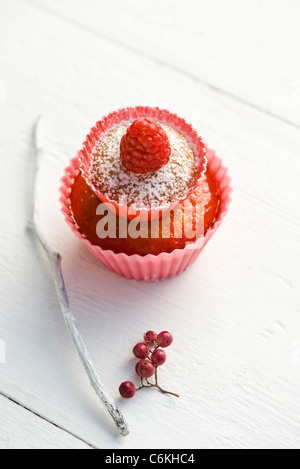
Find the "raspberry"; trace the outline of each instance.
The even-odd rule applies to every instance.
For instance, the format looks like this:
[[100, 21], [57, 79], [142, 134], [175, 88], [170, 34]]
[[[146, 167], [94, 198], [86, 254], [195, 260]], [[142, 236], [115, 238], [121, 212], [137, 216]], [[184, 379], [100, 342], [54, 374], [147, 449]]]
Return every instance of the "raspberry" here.
[[120, 149], [120, 154], [122, 162], [126, 169], [132, 172], [142, 174], [158, 170], [169, 162], [171, 151], [170, 143], [166, 133], [158, 123], [145, 118], [133, 122], [121, 140]]

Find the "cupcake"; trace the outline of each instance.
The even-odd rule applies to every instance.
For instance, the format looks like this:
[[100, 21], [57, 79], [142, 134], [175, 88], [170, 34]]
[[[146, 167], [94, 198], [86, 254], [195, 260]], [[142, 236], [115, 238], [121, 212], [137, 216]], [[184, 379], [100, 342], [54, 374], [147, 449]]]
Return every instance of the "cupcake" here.
[[209, 149], [191, 126], [178, 116], [157, 108], [136, 107], [124, 109], [111, 114], [97, 123], [91, 130], [80, 152], [70, 163], [62, 180], [61, 195], [62, 210], [68, 223], [73, 231], [98, 259], [112, 271], [127, 278], [139, 280], [157, 280], [169, 278], [185, 270], [198, 256], [204, 246], [219, 226], [227, 211], [230, 200], [230, 181], [220, 159]]

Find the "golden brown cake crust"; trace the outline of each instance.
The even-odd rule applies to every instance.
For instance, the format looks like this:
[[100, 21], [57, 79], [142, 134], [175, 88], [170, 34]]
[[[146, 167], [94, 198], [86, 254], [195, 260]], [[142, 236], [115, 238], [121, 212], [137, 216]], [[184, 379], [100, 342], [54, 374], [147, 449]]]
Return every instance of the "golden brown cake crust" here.
[[[159, 225], [159, 237], [152, 237], [151, 232], [151, 224], [147, 221], [142, 222], [142, 230], [150, 231], [148, 237], [131, 238], [129, 235], [124, 238], [119, 235], [119, 227], [120, 219], [118, 216], [116, 222], [116, 236], [103, 239], [99, 238], [97, 234], [97, 224], [102, 217], [101, 215], [97, 215], [97, 209], [102, 203], [89, 187], [80, 173], [75, 179], [70, 197], [73, 216], [74, 220], [82, 234], [94, 245], [98, 245], [105, 250], [111, 250], [116, 253], [124, 253], [128, 255], [136, 254], [143, 256], [150, 254], [157, 255], [163, 252], [171, 252], [175, 249], [182, 249], [186, 246], [187, 242], [193, 242], [197, 239], [186, 239], [184, 232], [180, 237], [176, 237], [176, 228], [173, 215], [171, 219], [170, 232], [169, 236], [165, 237], [163, 229], [165, 223], [163, 218]], [[213, 226], [219, 207], [219, 191], [216, 182], [208, 170], [199, 184], [189, 197], [189, 207], [190, 209], [198, 203], [200, 203], [204, 210], [200, 212], [195, 211], [197, 223], [203, 226], [203, 236]], [[127, 227], [132, 221], [128, 220], [125, 223]]]

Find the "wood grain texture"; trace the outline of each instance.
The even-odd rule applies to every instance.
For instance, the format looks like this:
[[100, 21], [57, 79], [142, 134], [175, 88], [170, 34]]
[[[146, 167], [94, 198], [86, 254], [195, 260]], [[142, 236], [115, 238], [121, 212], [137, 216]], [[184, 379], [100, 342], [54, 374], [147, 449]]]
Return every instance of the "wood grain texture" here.
[[98, 37], [111, 39], [114, 43], [121, 44], [124, 50], [133, 50], [190, 77], [192, 81], [206, 84], [209, 88], [215, 88], [236, 98], [294, 124], [300, 126], [299, 106], [300, 102], [300, 63], [297, 45], [300, 40], [299, 24], [300, 20], [300, 3], [296, 0], [256, 0], [249, 2], [245, 0], [213, 0], [209, 2], [202, 0], [171, 0], [146, 2], [135, 0], [113, 0], [109, 2], [94, 0], [79, 2], [68, 0], [50, 3], [46, 0], [27, 0], [33, 5], [44, 8], [48, 13], [78, 27], [78, 30]]
[[[82, 19], [79, 2], [73, 2], [77, 23], [68, 11], [70, 22], [29, 2], [5, 2], [0, 20], [1, 76], [6, 86], [6, 102], [0, 105], [1, 132], [0, 167], [1, 226], [0, 235], [0, 339], [6, 342], [7, 364], [0, 364], [0, 391], [62, 428], [99, 448], [143, 448], [145, 424], [158, 430], [147, 434], [147, 447], [152, 448], [194, 448], [297, 448], [300, 440], [300, 344], [298, 331], [300, 324], [299, 263], [300, 245], [299, 188], [300, 166], [299, 162], [300, 136], [297, 128], [215, 90], [181, 72], [143, 55], [88, 30], [95, 27], [90, 18], [87, 29], [77, 26]], [[119, 107], [138, 104], [159, 105], [177, 113], [192, 123], [229, 166], [234, 186], [234, 196], [229, 217], [193, 267], [178, 278], [155, 284], [129, 282], [110, 273], [91, 256], [69, 230], [59, 212], [58, 188], [63, 169], [81, 146], [88, 129], [103, 115]], [[62, 320], [50, 273], [25, 230], [30, 196], [33, 123], [40, 112], [46, 118], [45, 159], [42, 166], [39, 195], [39, 217], [49, 242], [64, 255], [63, 265], [73, 310], [94, 362], [108, 390], [119, 403], [130, 425], [131, 436], [121, 440], [90, 387]], [[168, 363], [161, 371], [161, 385], [182, 395], [178, 400], [151, 390], [143, 390], [131, 401], [118, 401], [118, 387], [121, 381], [134, 378], [131, 350], [144, 331], [170, 329], [174, 336], [174, 343], [168, 352]], [[275, 111], [285, 116], [278, 98]], [[122, 23], [122, 12], [113, 20], [117, 26]], [[280, 86], [280, 74], [270, 88]], [[218, 60], [211, 48], [210, 53], [217, 68]], [[244, 67], [241, 61], [237, 69], [242, 76]], [[134, 15], [138, 19], [138, 7], [135, 3]], [[66, 15], [63, 1], [60, 15]], [[19, 443], [26, 437], [19, 432]], [[190, 29], [184, 26], [183, 38]], [[287, 2], [292, 12], [294, 2]], [[258, 50], [254, 41], [252, 53]]]

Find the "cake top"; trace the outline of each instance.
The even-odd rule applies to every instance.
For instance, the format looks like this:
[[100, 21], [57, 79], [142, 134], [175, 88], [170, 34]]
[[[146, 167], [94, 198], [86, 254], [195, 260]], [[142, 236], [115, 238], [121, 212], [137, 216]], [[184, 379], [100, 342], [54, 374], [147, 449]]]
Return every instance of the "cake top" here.
[[191, 144], [181, 133], [167, 125], [161, 124], [170, 142], [171, 152], [168, 163], [157, 170], [144, 174], [137, 174], [126, 169], [122, 162], [120, 154], [120, 144], [122, 139], [131, 123], [126, 123], [112, 129], [103, 134], [93, 148], [90, 169], [90, 177], [94, 186], [98, 190], [110, 200], [137, 209], [146, 209], [164, 207], [185, 197], [194, 184], [197, 176], [199, 162]]

